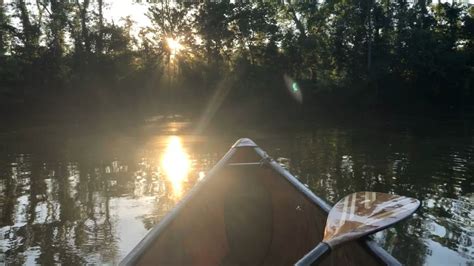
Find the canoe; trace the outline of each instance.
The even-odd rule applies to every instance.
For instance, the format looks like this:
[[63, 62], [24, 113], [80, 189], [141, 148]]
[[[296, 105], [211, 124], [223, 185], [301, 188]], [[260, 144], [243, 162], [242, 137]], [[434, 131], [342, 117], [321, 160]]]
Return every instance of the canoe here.
[[[144, 238], [122, 261], [120, 265], [293, 265], [322, 240], [323, 232], [330, 206], [313, 193], [270, 157], [250, 139], [239, 139], [202, 181], [198, 182], [182, 201], [158, 224]], [[357, 241], [350, 242], [337, 248], [321, 261], [321, 265], [401, 265], [398, 261], [371, 240], [367, 238]]]

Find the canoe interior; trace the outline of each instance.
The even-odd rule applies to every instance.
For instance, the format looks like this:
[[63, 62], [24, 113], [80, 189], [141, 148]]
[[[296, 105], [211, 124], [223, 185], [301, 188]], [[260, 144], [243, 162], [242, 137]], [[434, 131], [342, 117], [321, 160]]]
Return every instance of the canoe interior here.
[[[172, 214], [172, 218], [166, 225], [155, 232], [152, 240], [135, 253], [133, 264], [142, 265], [292, 265], [319, 243], [322, 239], [327, 213], [299, 190], [270, 165], [233, 166], [226, 164], [203, 182], [191, 197], [187, 198], [180, 208]], [[381, 265], [382, 261], [361, 241], [348, 243], [338, 248], [325, 258], [321, 265]], [[238, 148], [227, 163], [254, 162], [261, 159], [253, 147]]]

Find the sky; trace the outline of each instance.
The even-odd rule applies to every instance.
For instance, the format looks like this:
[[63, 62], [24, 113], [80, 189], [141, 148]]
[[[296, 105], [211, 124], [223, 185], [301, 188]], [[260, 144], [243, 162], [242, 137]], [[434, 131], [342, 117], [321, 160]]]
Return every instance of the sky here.
[[[146, 4], [147, 0], [141, 0], [142, 3], [136, 3], [137, 0], [104, 0], [108, 3], [109, 7], [108, 6], [110, 12], [106, 12], [110, 18], [114, 20], [114, 22], [118, 23], [122, 17], [130, 16], [138, 25], [139, 27], [143, 26], [147, 26], [150, 24], [146, 15], [149, 4]], [[471, 4], [474, 4], [474, 0], [454, 0], [459, 2], [463, 2], [467, 1]], [[441, 0], [441, 2], [452, 2], [453, 0]], [[432, 0], [435, 4], [439, 0]]]
[[[119, 23], [122, 17], [131, 16], [132, 20], [136, 21], [139, 24], [144, 25], [148, 25], [148, 19], [145, 15], [147, 12], [149, 4], [144, 3], [136, 3], [136, 0], [105, 0], [106, 6], [104, 11], [104, 15], [109, 19], [113, 19], [115, 23]], [[0, 3], [9, 4], [16, 0], [0, 0]], [[26, 0], [26, 2], [34, 6], [35, 5], [35, 0]], [[142, 0], [142, 2], [146, 2], [146, 0]], [[91, 0], [92, 3], [96, 0]], [[75, 1], [71, 0], [69, 1]]]
[[113, 20], [116, 23], [120, 23], [120, 19], [127, 16], [130, 16], [132, 20], [136, 22], [140, 26], [147, 26], [150, 24], [149, 20], [146, 15], [148, 8], [148, 4], [143, 3], [139, 4], [132, 0], [122, 0], [114, 1], [110, 0], [106, 1], [107, 5], [107, 9], [104, 13], [106, 17]]
[[[148, 26], [150, 23], [146, 15], [149, 5], [146, 0], [138, 0], [143, 3], [137, 3], [136, 4], [137, 0], [105, 0], [106, 5], [106, 9], [104, 13], [107, 18], [113, 20], [115, 23], [120, 24], [123, 17], [130, 16], [132, 20], [136, 22], [138, 27]], [[3, 3], [9, 3], [15, 0], [4, 0]], [[441, 2], [450, 2], [453, 0], [441, 0]], [[35, 0], [27, 0], [27, 2], [35, 3]], [[470, 4], [474, 4], [474, 0], [468, 0]], [[465, 0], [457, 0], [464, 2]], [[437, 0], [432, 1], [437, 3]]]

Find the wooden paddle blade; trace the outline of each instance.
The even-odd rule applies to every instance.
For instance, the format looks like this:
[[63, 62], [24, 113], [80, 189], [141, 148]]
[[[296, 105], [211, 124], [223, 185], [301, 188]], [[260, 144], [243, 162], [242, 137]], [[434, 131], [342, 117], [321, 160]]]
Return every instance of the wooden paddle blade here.
[[331, 210], [329, 214], [325, 230], [323, 241], [332, 247], [336, 246], [341, 243], [345, 242], [371, 234], [386, 228], [401, 220], [406, 218], [415, 212], [421, 203], [416, 199], [408, 197], [375, 192], [358, 192], [349, 195], [339, 201]]

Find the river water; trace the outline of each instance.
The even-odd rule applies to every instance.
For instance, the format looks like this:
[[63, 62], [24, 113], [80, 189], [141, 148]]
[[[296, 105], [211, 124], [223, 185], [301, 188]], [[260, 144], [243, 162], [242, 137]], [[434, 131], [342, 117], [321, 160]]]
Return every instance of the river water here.
[[163, 121], [162, 125], [134, 130], [82, 134], [70, 129], [61, 131], [37, 129], [0, 135], [0, 262], [10, 265], [23, 264], [117, 264], [143, 237], [220, 158], [239, 137], [251, 137], [274, 158], [281, 158], [293, 174], [317, 194], [331, 203], [350, 193], [363, 190], [386, 192], [415, 197], [422, 201], [422, 206], [414, 217], [375, 235], [374, 239], [404, 264], [411, 265], [472, 265], [474, 258], [474, 184], [474, 131], [471, 126], [438, 124], [427, 128], [397, 126], [355, 127], [350, 125], [301, 127], [289, 130], [256, 130], [222, 131], [200, 135], [186, 134], [181, 130], [187, 123]]

